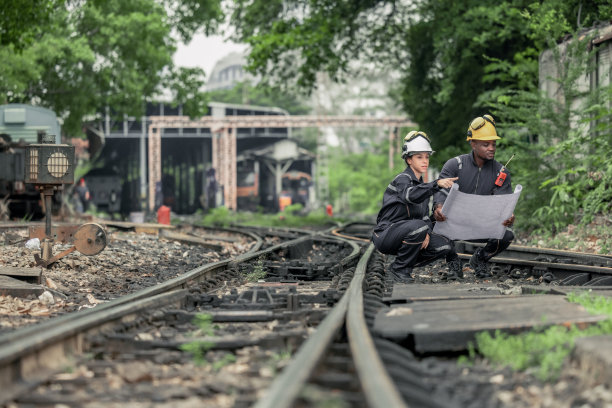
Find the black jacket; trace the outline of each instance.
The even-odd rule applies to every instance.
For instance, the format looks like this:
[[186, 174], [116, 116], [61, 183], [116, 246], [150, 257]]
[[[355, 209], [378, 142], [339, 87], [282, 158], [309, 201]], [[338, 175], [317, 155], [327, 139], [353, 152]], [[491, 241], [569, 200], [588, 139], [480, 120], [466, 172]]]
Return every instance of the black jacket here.
[[429, 199], [439, 188], [436, 181], [427, 183], [423, 183], [422, 178], [417, 179], [412, 169], [408, 166], [402, 173], [398, 174], [392, 182], [387, 187], [384, 193], [382, 207], [379, 212], [377, 218], [377, 229], [382, 230], [394, 223], [399, 221], [416, 219], [429, 220]]
[[[498, 174], [503, 165], [495, 160], [486, 161], [480, 169], [474, 159], [473, 153], [461, 155], [448, 160], [444, 165], [439, 176], [439, 179], [455, 177], [460, 177], [456, 182], [459, 187], [459, 191], [470, 194], [487, 195], [508, 194], [512, 194], [511, 179], [510, 173], [507, 168], [503, 171], [508, 175], [500, 188], [494, 184]], [[443, 204], [450, 190], [450, 189], [439, 189], [434, 196], [434, 209], [438, 203]]]

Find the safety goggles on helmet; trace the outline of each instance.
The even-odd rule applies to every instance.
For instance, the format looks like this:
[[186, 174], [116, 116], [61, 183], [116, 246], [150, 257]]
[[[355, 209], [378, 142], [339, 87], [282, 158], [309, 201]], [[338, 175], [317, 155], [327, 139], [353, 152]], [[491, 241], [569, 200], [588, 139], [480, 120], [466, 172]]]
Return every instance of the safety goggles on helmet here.
[[417, 153], [424, 153], [433, 154], [434, 152], [431, 147], [429, 138], [427, 134], [421, 131], [411, 131], [405, 136], [401, 155], [403, 159]]
[[496, 132], [496, 127], [494, 119], [491, 115], [487, 114], [476, 118], [471, 121], [467, 131], [467, 140], [495, 140], [500, 139]]
[[421, 136], [425, 138], [428, 142], [432, 142], [431, 141], [429, 137], [425, 132], [413, 130], [408, 133], [404, 138], [404, 142], [408, 142], [413, 140], [419, 136]]
[[488, 122], [495, 126], [495, 122], [493, 117], [487, 114], [480, 117], [474, 118], [468, 127], [472, 130], [477, 130], [481, 128]]

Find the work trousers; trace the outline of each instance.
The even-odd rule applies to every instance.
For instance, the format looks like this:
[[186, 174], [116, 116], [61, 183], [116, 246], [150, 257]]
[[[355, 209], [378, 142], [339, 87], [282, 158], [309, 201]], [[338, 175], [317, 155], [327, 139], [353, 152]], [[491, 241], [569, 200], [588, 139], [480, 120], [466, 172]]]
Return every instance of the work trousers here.
[[488, 261], [501, 252], [507, 248], [511, 243], [514, 238], [514, 234], [510, 229], [506, 229], [505, 233], [502, 239], [493, 239], [471, 240], [468, 241], [471, 242], [486, 243], [485, 247], [480, 251], [479, 255], [483, 261]]
[[[378, 227], [374, 231], [372, 238], [373, 243], [378, 250], [384, 254], [397, 255], [392, 265], [392, 269], [399, 270], [426, 265], [441, 257], [446, 256], [448, 261], [457, 258], [452, 241], [445, 237], [431, 232], [432, 226], [431, 222], [423, 220], [407, 220], [394, 223], [383, 229]], [[423, 249], [420, 248], [428, 233], [430, 236], [429, 245]]]

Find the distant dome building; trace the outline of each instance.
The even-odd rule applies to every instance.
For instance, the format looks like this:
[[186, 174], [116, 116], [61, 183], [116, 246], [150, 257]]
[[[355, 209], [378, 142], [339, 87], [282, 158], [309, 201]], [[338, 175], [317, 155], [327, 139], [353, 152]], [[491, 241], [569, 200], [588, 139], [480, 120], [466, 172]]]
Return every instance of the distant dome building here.
[[205, 86], [205, 91], [213, 91], [217, 90], [230, 89], [234, 87], [236, 83], [246, 80], [253, 80], [253, 77], [248, 73], [244, 71], [243, 66], [246, 65], [246, 60], [245, 53], [237, 52], [232, 52], [221, 59], [216, 63]]

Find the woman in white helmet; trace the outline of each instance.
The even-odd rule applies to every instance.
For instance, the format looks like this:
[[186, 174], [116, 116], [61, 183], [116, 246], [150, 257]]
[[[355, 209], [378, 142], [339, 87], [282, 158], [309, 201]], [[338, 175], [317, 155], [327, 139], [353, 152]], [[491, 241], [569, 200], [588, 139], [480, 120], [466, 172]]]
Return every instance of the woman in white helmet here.
[[425, 265], [441, 257], [445, 256], [449, 267], [448, 279], [455, 279], [461, 275], [461, 263], [454, 249], [453, 242], [445, 237], [432, 233], [433, 225], [429, 217], [429, 198], [442, 188], [450, 188], [457, 177], [439, 179], [424, 184], [422, 176], [429, 168], [429, 157], [433, 152], [428, 135], [420, 131], [411, 131], [405, 136], [402, 151], [402, 157], [407, 165], [406, 169], [395, 177], [387, 187], [384, 193], [382, 207], [378, 213], [377, 222], [372, 238], [375, 247], [382, 253], [396, 256], [391, 266], [391, 273], [395, 282], [413, 283], [412, 268]]

